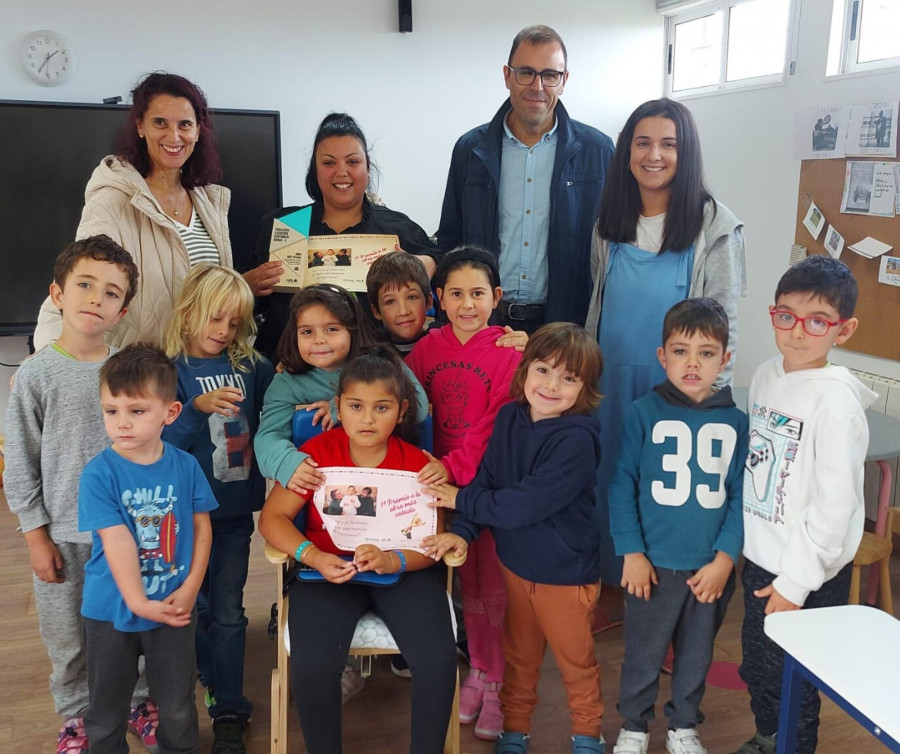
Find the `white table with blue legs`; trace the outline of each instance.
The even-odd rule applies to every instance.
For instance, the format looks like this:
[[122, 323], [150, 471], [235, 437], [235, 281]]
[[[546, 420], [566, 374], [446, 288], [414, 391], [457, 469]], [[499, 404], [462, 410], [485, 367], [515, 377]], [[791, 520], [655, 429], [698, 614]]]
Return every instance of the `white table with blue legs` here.
[[784, 668], [776, 754], [794, 754], [802, 680], [809, 681], [864, 727], [891, 751], [900, 752], [900, 658], [900, 622], [883, 611], [866, 606], [848, 605], [833, 607], [773, 613], [765, 618], [765, 634], [785, 651]]

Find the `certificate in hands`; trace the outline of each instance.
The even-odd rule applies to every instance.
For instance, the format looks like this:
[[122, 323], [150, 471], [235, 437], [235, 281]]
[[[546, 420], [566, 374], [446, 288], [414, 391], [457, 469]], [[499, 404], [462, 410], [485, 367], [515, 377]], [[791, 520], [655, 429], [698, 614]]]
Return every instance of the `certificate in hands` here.
[[321, 512], [325, 527], [336, 547], [342, 550], [352, 551], [361, 544], [373, 544], [383, 550], [406, 549], [424, 552], [421, 542], [424, 537], [435, 534], [437, 525], [437, 509], [427, 507], [434, 497], [422, 493], [415, 472], [354, 467], [324, 467], [319, 469], [325, 476], [325, 482], [315, 493], [311, 503]]

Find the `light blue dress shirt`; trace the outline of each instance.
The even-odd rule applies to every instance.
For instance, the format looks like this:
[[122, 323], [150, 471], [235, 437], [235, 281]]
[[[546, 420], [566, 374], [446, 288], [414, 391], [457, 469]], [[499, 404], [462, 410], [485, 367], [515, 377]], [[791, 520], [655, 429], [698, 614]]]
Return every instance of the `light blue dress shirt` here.
[[503, 297], [507, 301], [523, 304], [538, 304], [546, 302], [549, 278], [547, 252], [550, 217], [550, 191], [557, 141], [557, 120], [549, 132], [545, 133], [537, 144], [530, 147], [517, 140], [504, 120], [505, 137], [503, 141], [499, 193], [499, 233], [501, 249], [499, 267]]

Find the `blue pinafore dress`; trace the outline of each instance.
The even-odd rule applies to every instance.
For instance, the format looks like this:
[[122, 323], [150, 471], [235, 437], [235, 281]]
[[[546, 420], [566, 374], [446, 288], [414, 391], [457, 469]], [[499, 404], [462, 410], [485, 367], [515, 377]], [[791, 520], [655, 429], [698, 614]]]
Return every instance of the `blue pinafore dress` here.
[[664, 317], [669, 308], [688, 296], [694, 259], [694, 245], [681, 252], [651, 252], [630, 244], [610, 242], [598, 337], [604, 360], [604, 366], [600, 384], [603, 400], [599, 409], [601, 425], [601, 461], [598, 468], [596, 520], [600, 531], [600, 568], [602, 581], [618, 586], [622, 575], [622, 558], [616, 555], [610, 531], [607, 489], [617, 454], [619, 437], [623, 427], [625, 412], [632, 402], [650, 392], [653, 387], [667, 379], [657, 357], [657, 349], [660, 345]]

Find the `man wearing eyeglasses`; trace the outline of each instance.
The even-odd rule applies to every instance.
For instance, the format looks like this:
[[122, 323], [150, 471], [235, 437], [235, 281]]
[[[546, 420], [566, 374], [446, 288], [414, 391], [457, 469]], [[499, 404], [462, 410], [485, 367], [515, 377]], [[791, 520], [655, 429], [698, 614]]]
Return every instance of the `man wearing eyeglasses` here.
[[591, 292], [590, 242], [607, 168], [614, 152], [611, 139], [596, 129], [571, 119], [560, 101], [568, 77], [566, 48], [559, 34], [551, 28], [541, 25], [524, 28], [515, 38], [503, 74], [509, 97], [491, 121], [464, 134], [454, 146], [437, 237], [439, 247], [448, 250], [460, 244], [478, 244], [498, 255], [503, 297], [495, 315], [496, 323], [531, 333], [546, 322], [569, 321], [584, 324]]

